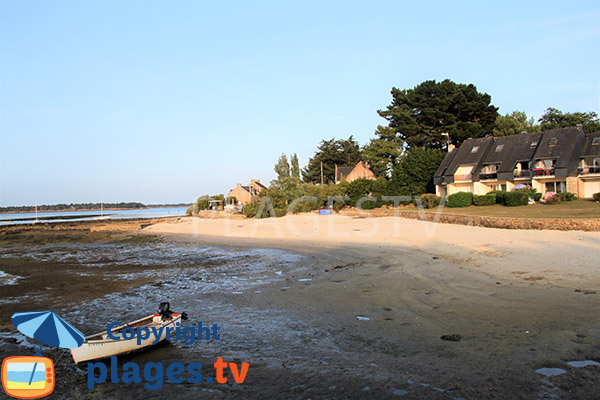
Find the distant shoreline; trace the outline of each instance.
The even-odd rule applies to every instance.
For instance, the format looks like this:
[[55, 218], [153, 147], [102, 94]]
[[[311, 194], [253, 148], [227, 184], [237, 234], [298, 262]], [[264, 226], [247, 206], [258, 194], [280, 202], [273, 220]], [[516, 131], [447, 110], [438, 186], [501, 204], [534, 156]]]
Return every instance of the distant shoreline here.
[[[38, 210], [38, 213], [57, 212], [68, 212], [91, 211], [110, 211], [133, 210], [140, 210], [158, 208], [174, 208], [189, 207], [189, 205], [161, 205], [153, 206], [148, 206], [137, 208], [97, 208], [75, 209], [47, 210]], [[36, 211], [32, 210], [33, 211], [1, 211], [0, 215], [9, 214], [22, 214], [33, 213]]]

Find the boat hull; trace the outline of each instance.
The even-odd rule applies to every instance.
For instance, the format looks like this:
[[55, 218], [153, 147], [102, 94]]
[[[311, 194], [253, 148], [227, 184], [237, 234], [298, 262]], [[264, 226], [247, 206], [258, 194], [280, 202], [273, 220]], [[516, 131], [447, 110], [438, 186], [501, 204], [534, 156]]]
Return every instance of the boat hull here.
[[[135, 326], [136, 329], [144, 326], [151, 330], [152, 326], [156, 329], [164, 328], [158, 340], [154, 334], [150, 333], [149, 337], [141, 340], [140, 344], [137, 343], [137, 335], [130, 339], [113, 340], [105, 337], [98, 339], [91, 339], [103, 335], [98, 334], [88, 337], [81, 347], [71, 349], [71, 354], [76, 364], [83, 362], [107, 358], [113, 356], [120, 355], [140, 350], [150, 347], [166, 339], [166, 327], [172, 328], [171, 332], [174, 332], [175, 324], [180, 321], [181, 315], [173, 316], [173, 318], [166, 321], [157, 320], [155, 316], [148, 317], [151, 323], [144, 325]], [[117, 328], [112, 332], [119, 331], [128, 326], [134, 328], [134, 323]]]

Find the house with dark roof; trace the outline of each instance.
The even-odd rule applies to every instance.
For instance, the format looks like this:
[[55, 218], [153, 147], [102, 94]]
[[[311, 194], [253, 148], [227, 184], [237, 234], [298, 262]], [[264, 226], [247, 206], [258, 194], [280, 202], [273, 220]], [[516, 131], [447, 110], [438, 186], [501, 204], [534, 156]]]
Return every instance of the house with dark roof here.
[[255, 201], [259, 199], [258, 194], [267, 187], [261, 183], [260, 180], [251, 179], [249, 184], [246, 186], [244, 186], [239, 182], [234, 189], [231, 189], [227, 196], [228, 199], [235, 198], [237, 202], [243, 205]]
[[503, 137], [489, 137], [466, 140], [458, 149], [451, 149], [433, 176], [437, 195], [446, 196], [462, 191], [483, 194], [493, 190], [512, 190], [518, 184], [530, 185], [542, 193], [549, 191], [556, 192], [570, 191], [580, 197], [592, 197], [593, 193], [600, 192], [596, 186], [600, 178], [594, 165], [600, 165], [598, 153], [600, 142], [600, 133], [585, 134], [581, 127], [550, 130], [542, 133], [523, 134]]
[[583, 193], [582, 197], [591, 198], [594, 193], [600, 193], [600, 132], [595, 132], [590, 134], [586, 135], [586, 139], [578, 161], [578, 169], [577, 173], [580, 180], [580, 193]]
[[355, 166], [335, 166], [335, 184], [340, 183], [342, 180], [346, 180], [347, 182], [351, 182], [358, 179], [366, 179], [375, 180], [377, 177], [375, 172], [370, 168], [368, 164], [361, 161]]

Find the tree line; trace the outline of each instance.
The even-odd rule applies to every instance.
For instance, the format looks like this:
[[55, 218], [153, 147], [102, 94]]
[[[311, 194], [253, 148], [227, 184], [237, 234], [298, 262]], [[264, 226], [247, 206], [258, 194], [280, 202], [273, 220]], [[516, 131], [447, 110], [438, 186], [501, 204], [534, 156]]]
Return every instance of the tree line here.
[[[268, 195], [270, 205], [278, 216], [285, 214], [291, 205], [293, 211], [305, 211], [331, 206], [336, 209], [346, 204], [354, 205], [359, 198], [370, 194], [379, 199], [362, 205], [364, 209], [384, 205], [383, 196], [420, 196], [426, 193], [434, 193], [433, 176], [444, 157], [449, 145], [459, 146], [466, 139], [490, 136], [504, 136], [544, 131], [581, 125], [586, 132], [600, 131], [600, 121], [596, 112], [581, 112], [565, 113], [550, 106], [537, 121], [518, 110], [502, 115], [498, 114], [498, 107], [491, 104], [491, 96], [486, 93], [480, 93], [474, 84], [459, 84], [449, 80], [438, 82], [431, 80], [422, 83], [411, 89], [391, 88], [392, 101], [386, 108], [377, 112], [388, 123], [377, 126], [370, 141], [362, 146], [351, 135], [346, 139], [336, 139], [322, 140], [304, 168], [300, 168], [297, 155], [281, 154], [274, 167], [276, 177], [260, 195], [264, 198]], [[361, 161], [366, 162], [378, 177], [376, 181], [361, 179], [350, 183], [343, 181], [336, 185], [335, 166], [354, 166]], [[244, 206], [244, 214], [253, 217], [260, 213], [265, 217], [270, 216], [269, 209], [262, 200]], [[208, 207], [209, 196], [203, 196], [195, 205], [199, 210]], [[296, 204], [296, 200], [304, 196], [312, 200]], [[331, 204], [330, 198], [338, 199]]]
[[[73, 203], [69, 204], [61, 203], [60, 204], [48, 205], [45, 204], [37, 205], [37, 211], [41, 212], [44, 211], [66, 211], [89, 210], [99, 210], [101, 207], [101, 203]], [[103, 203], [102, 206], [106, 209], [132, 209], [147, 208], [147, 206], [139, 202], [122, 202], [118, 203]], [[36, 206], [7, 206], [5, 207], [0, 207], [0, 213], [13, 212], [33, 212], [36, 210]]]

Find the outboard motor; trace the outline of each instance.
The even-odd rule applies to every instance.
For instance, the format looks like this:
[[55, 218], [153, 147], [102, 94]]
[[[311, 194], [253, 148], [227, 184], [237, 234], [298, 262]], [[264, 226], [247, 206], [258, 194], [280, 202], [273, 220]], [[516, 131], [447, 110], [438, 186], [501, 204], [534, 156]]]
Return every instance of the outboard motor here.
[[172, 315], [172, 311], [170, 310], [170, 306], [169, 302], [161, 302], [158, 309], [158, 312], [163, 320], [166, 320], [171, 319]]

